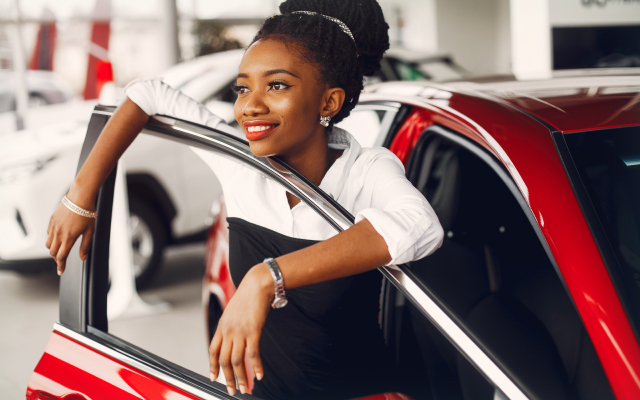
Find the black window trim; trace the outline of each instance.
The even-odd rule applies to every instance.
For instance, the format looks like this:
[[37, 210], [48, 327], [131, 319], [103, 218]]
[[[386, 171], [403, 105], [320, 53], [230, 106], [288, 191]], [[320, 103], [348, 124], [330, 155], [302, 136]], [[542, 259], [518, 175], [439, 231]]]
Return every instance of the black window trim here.
[[610, 128], [588, 129], [566, 133], [561, 132], [556, 129], [551, 129], [551, 135], [560, 159], [575, 196], [601, 257], [616, 292], [620, 298], [620, 302], [634, 334], [637, 342], [640, 343], [640, 327], [633, 316], [636, 310], [631, 310], [632, 304], [629, 298], [628, 289], [624, 281], [622, 267], [619, 263], [611, 244], [585, 186], [568, 146], [564, 136], [588, 132], [593, 132], [605, 130], [622, 129], [639, 126], [637, 125]]
[[[168, 375], [187, 383], [186, 390], [193, 382], [173, 364], [157, 356], [153, 355], [108, 334], [108, 325], [106, 315], [106, 300], [108, 276], [108, 257], [98, 257], [97, 254], [108, 254], [113, 187], [115, 182], [115, 167], [98, 194], [97, 208], [99, 215], [89, 257], [80, 267], [74, 267], [72, 263], [61, 279], [60, 312], [60, 321], [54, 329], [66, 332], [67, 336], [109, 356], [104, 342], [109, 343], [115, 350], [126, 346], [130, 349], [139, 349], [135, 357], [147, 361], [148, 367], [145, 371], [163, 380], [162, 376]], [[252, 165], [281, 184], [294, 195], [307, 204], [324, 218], [339, 232], [353, 224], [354, 218], [336, 202], [297, 172], [275, 157], [267, 159], [253, 156], [245, 142], [228, 134], [213, 129], [177, 119], [166, 117], [149, 121], [143, 132], [192, 146], [210, 150], [215, 149]], [[477, 344], [430, 296], [431, 294], [421, 289], [411, 276], [409, 268], [403, 265], [397, 268], [393, 266], [379, 267], [380, 272], [428, 317], [443, 333], [492, 383], [511, 399], [527, 399], [528, 397]], [[97, 106], [90, 122], [80, 159], [78, 169], [82, 166], [109, 117], [114, 111], [113, 107]], [[130, 361], [125, 349], [123, 362]]]

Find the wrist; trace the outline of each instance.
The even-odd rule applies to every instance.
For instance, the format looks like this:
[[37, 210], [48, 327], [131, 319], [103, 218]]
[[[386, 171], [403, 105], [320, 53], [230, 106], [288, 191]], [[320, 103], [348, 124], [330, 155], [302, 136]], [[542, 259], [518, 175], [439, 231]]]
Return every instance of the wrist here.
[[95, 211], [95, 195], [87, 194], [87, 190], [83, 190], [78, 184], [77, 182], [74, 182], [71, 187], [67, 194], [67, 198], [72, 202], [78, 206], [84, 209], [91, 211]]
[[251, 268], [247, 274], [247, 278], [251, 280], [256, 290], [260, 293], [262, 297], [266, 298], [270, 302], [272, 301], [275, 295], [275, 289], [274, 282], [268, 267], [265, 263], [260, 263]]

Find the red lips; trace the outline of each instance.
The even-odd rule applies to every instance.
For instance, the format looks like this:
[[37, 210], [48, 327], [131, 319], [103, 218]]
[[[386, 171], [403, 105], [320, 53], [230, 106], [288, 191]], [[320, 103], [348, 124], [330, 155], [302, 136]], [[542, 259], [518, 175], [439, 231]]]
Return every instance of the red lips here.
[[272, 122], [262, 121], [252, 121], [250, 122], [244, 122], [243, 124], [246, 136], [249, 141], [253, 141], [261, 139], [267, 136], [280, 125]]

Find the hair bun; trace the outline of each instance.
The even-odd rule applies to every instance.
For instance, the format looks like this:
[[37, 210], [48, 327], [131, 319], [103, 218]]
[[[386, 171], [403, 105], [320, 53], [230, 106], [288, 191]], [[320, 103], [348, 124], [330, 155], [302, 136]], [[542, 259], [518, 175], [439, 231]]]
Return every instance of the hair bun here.
[[307, 11], [314, 12], [338, 19], [348, 26], [355, 40], [364, 75], [370, 76], [380, 69], [380, 61], [385, 51], [389, 48], [388, 25], [385, 21], [382, 11], [376, 0], [287, 0], [280, 5], [281, 14], [289, 14], [296, 11]]

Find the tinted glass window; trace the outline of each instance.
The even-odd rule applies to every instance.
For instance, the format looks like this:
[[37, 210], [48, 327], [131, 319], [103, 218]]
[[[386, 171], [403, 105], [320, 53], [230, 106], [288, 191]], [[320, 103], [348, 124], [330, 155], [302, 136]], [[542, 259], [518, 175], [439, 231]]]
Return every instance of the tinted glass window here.
[[[442, 137], [427, 134], [419, 140], [408, 168], [408, 177], [431, 203], [446, 233], [443, 246], [432, 255], [410, 264], [411, 271], [423, 285], [434, 293], [442, 304], [477, 339], [491, 357], [505, 367], [505, 373], [520, 383], [523, 390], [532, 398], [551, 399], [577, 398], [582, 399], [600, 399], [613, 398], [592, 344], [572, 303], [523, 209], [509, 189], [493, 169], [473, 153]], [[461, 387], [471, 388], [478, 384], [475, 378], [466, 375], [460, 377]], [[469, 396], [463, 390], [464, 398], [491, 398], [489, 390], [485, 396]]]
[[573, 159], [600, 221], [605, 231], [609, 243], [615, 254], [616, 261], [620, 265], [625, 287], [627, 304], [637, 327], [640, 323], [640, 127], [632, 127], [568, 134], [565, 138]]
[[388, 346], [393, 350], [397, 367], [401, 382], [399, 391], [417, 400], [426, 399], [474, 399], [485, 398], [493, 400], [507, 399], [500, 390], [494, 387], [441, 332], [429, 319], [398, 290], [386, 283], [384, 288], [383, 317], [383, 329]]

